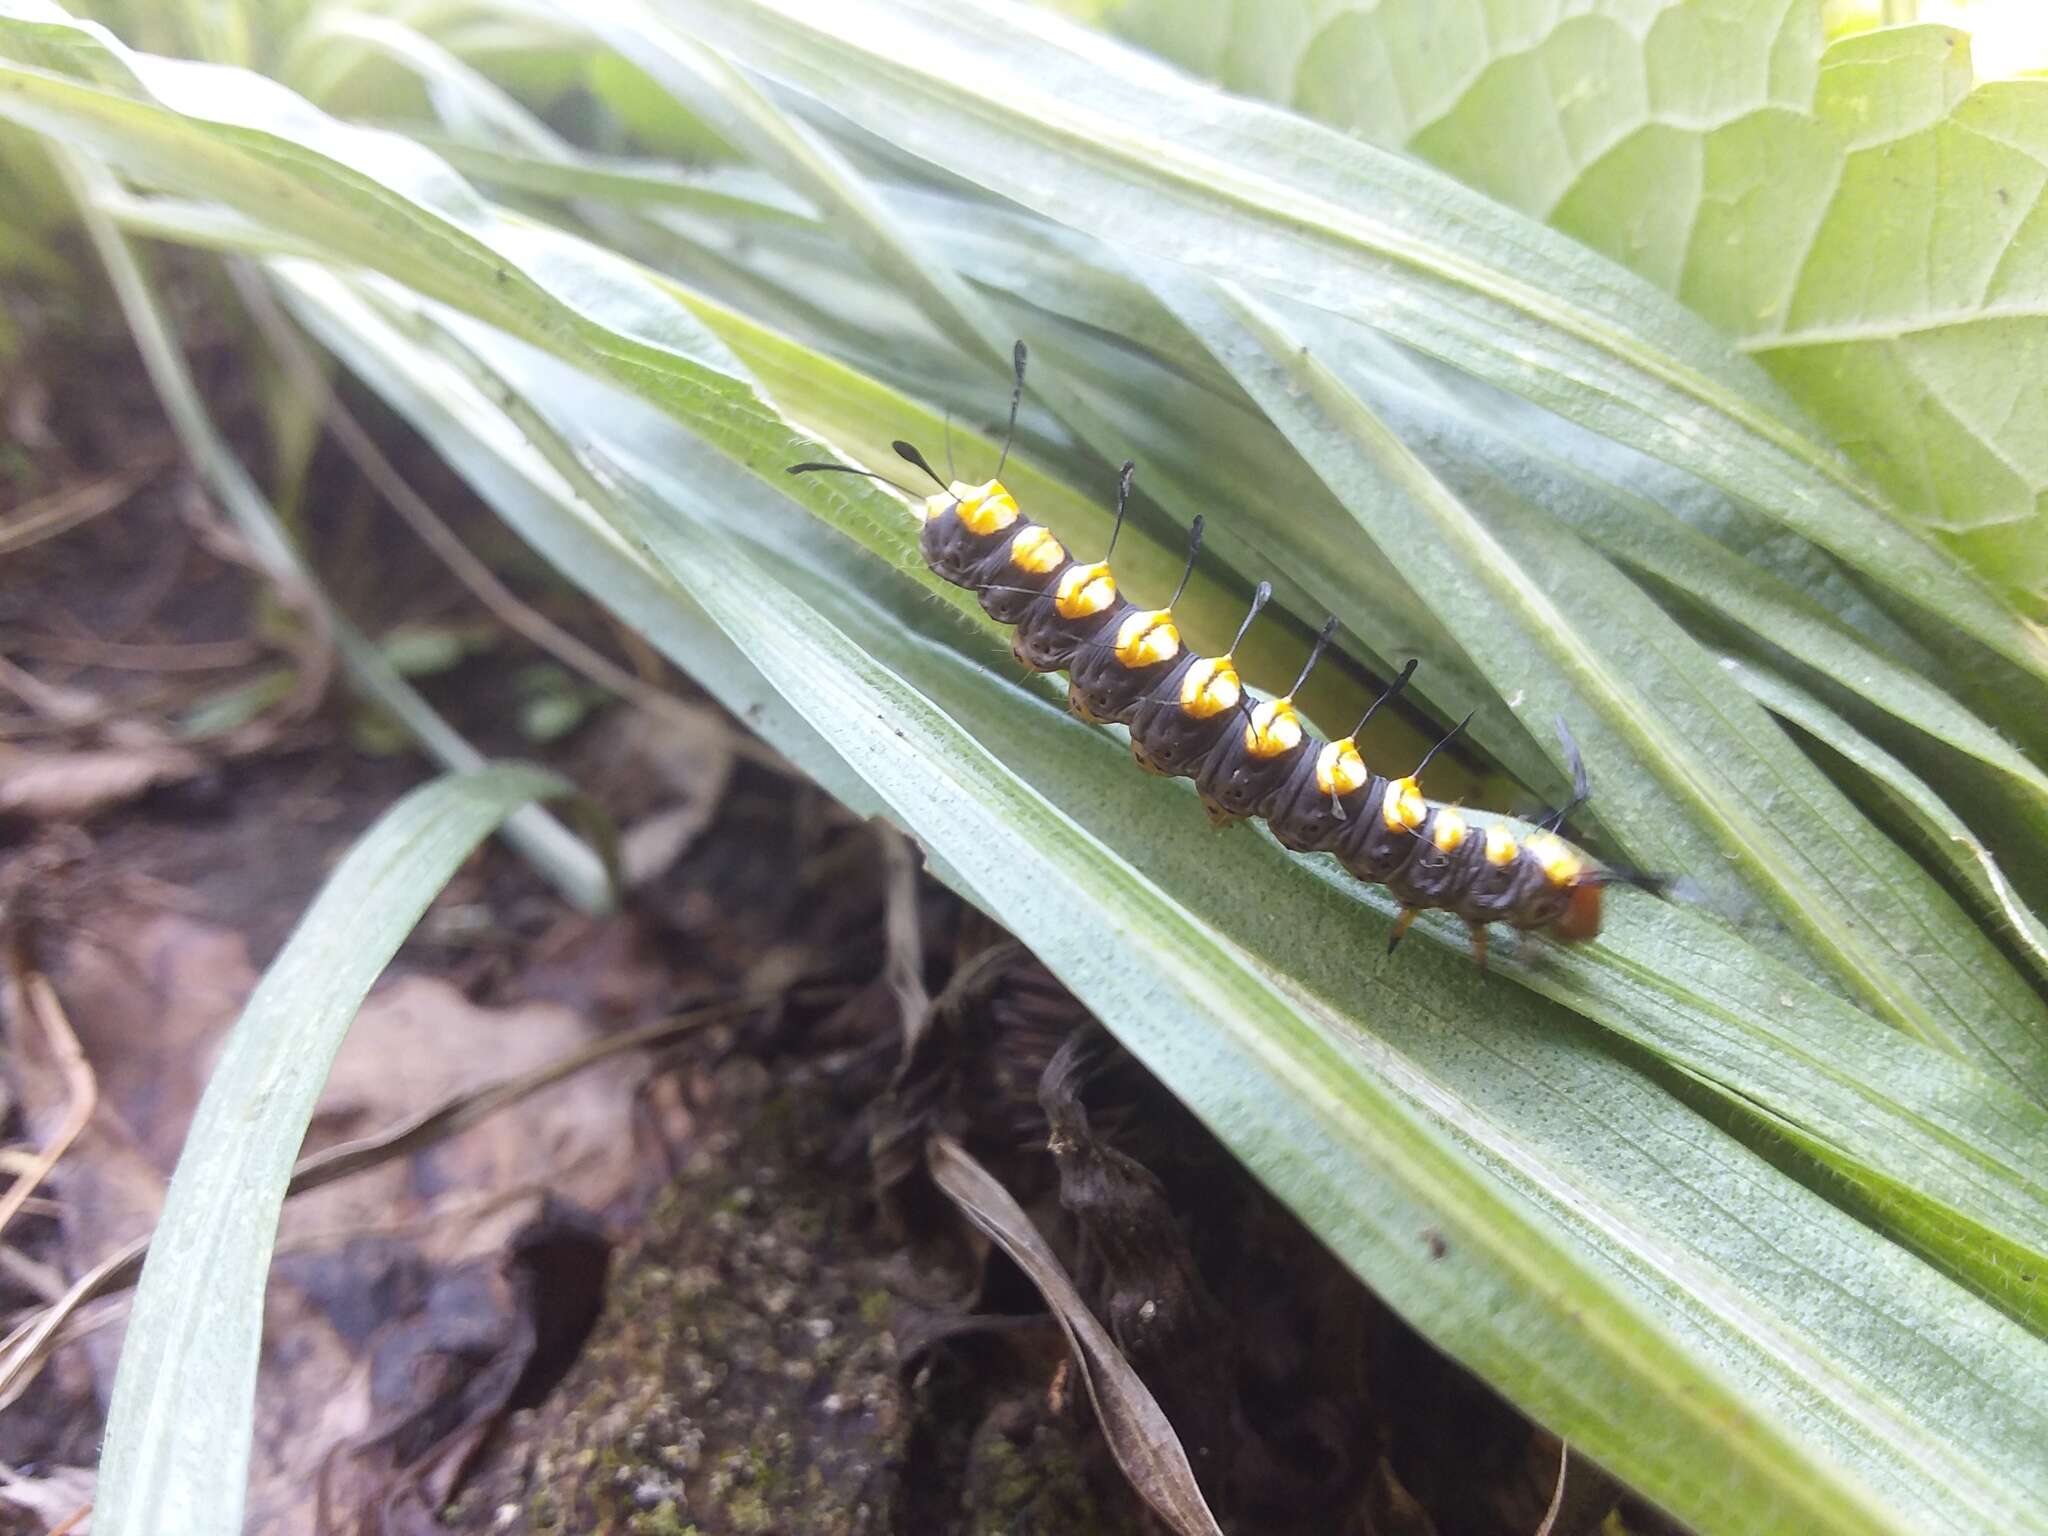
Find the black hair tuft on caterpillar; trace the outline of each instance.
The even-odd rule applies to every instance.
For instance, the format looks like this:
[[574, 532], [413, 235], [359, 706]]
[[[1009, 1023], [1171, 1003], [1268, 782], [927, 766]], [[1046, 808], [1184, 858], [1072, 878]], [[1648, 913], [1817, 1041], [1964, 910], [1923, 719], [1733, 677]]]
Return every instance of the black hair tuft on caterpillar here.
[[[1013, 629], [1013, 653], [1030, 670], [1068, 673], [1070, 706], [1085, 721], [1127, 726], [1134, 757], [1147, 771], [1192, 779], [1215, 824], [1261, 818], [1283, 846], [1300, 853], [1329, 852], [1360, 881], [1386, 885], [1404, 907], [1388, 938], [1391, 951], [1421, 909], [1448, 909], [1469, 924], [1476, 959], [1484, 966], [1492, 922], [1574, 943], [1598, 935], [1604, 886], [1622, 882], [1660, 893], [1669, 884], [1658, 877], [1598, 866], [1558, 833], [1589, 792], [1583, 761], [1562, 719], [1557, 724], [1574, 776], [1572, 800], [1522, 839], [1500, 825], [1474, 826], [1454, 807], [1425, 799], [1418, 782], [1431, 757], [1463, 729], [1462, 721], [1409, 773], [1394, 778], [1367, 770], [1356, 739], [1375, 711], [1402, 691], [1416, 667], [1412, 660], [1343, 739], [1325, 743], [1308, 733], [1293, 702], [1336, 630], [1334, 617], [1325, 625], [1287, 694], [1257, 703], [1245, 691], [1232, 657], [1271, 593], [1262, 582], [1229, 654], [1199, 656], [1184, 646], [1172, 615], [1201, 545], [1202, 521], [1196, 518], [1180, 590], [1160, 609], [1140, 608], [1123, 596], [1109, 567], [1132, 484], [1133, 465], [1122, 466], [1110, 545], [1101, 560], [1076, 560], [1048, 528], [1026, 518], [998, 477], [976, 486], [942, 480], [913, 445], [898, 441], [895, 451], [939, 486], [922, 501], [921, 554], [938, 577], [977, 593], [987, 614]], [[1013, 432], [1026, 359], [1019, 342], [1009, 425]], [[830, 471], [874, 475], [844, 464], [799, 464], [789, 472]]]

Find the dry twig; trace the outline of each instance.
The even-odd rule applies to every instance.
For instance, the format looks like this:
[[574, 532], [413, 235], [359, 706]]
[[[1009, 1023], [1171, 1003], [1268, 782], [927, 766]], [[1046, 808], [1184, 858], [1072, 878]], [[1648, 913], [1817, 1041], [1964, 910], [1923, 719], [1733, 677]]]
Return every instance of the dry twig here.
[[21, 1019], [33, 1018], [47, 1037], [53, 1058], [70, 1092], [67, 1112], [57, 1131], [0, 1198], [0, 1228], [2, 1232], [89, 1123], [97, 1103], [97, 1080], [50, 982], [41, 973], [21, 968], [18, 955], [11, 956], [7, 969], [8, 1007]]

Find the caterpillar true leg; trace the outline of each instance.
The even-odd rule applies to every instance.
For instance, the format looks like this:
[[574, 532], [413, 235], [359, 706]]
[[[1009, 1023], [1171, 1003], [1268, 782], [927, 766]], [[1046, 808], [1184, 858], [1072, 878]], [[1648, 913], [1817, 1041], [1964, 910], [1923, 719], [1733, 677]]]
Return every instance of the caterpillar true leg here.
[[1387, 952], [1390, 956], [1398, 946], [1418, 915], [1420, 909], [1411, 907], [1403, 907], [1400, 912], [1389, 933], [1387, 944]]

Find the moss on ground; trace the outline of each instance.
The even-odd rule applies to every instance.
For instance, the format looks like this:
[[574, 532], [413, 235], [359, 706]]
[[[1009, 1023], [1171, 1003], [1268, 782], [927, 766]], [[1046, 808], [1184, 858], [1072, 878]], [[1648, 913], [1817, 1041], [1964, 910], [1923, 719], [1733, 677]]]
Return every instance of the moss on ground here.
[[960, 1378], [941, 1395], [905, 1390], [896, 1333], [908, 1313], [891, 1280], [903, 1274], [904, 1252], [876, 1226], [861, 1167], [830, 1167], [825, 1144], [846, 1129], [799, 1070], [771, 1093], [761, 1076], [736, 1073], [716, 1111], [747, 1122], [743, 1132], [706, 1134], [683, 1172], [647, 1212], [639, 1237], [614, 1259], [605, 1312], [579, 1361], [543, 1407], [518, 1415], [445, 1519], [453, 1531], [563, 1536], [891, 1536], [915, 1528], [917, 1536], [1135, 1536], [1146, 1528], [1139, 1503], [1112, 1470], [1092, 1424], [1047, 1412], [1043, 1380]]
[[857, 1178], [820, 1175], [821, 1149], [807, 1138], [832, 1122], [780, 1100], [762, 1106], [743, 1135], [709, 1138], [650, 1212], [639, 1240], [615, 1259], [605, 1313], [582, 1358], [545, 1406], [523, 1417], [491, 1469], [449, 1514], [458, 1529], [522, 1530], [546, 1536], [866, 1536], [894, 1529], [894, 1501], [907, 1430], [892, 1324], [898, 1303], [878, 1274], [890, 1251], [865, 1223]]

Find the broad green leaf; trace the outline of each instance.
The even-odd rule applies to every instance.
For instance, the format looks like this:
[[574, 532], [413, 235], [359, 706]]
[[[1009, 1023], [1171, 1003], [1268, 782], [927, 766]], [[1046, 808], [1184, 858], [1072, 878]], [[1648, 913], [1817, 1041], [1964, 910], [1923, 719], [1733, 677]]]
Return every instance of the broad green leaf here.
[[252, 994], [223, 1048], [192, 1121], [138, 1285], [112, 1394], [92, 1524], [108, 1536], [239, 1530], [247, 1480], [265, 1284], [284, 1190], [332, 1061], [365, 995], [436, 894], [481, 841], [508, 816], [531, 800], [565, 792], [563, 781], [536, 768], [500, 766], [442, 779], [413, 792], [386, 813], [344, 857]]
[[[1745, 327], [1742, 346], [1768, 368], [1908, 512], [2025, 602], [2037, 618], [2048, 618], [2048, 346], [2048, 236], [2031, 212], [2048, 186], [2048, 80], [2000, 81], [1971, 88], [1967, 42], [1954, 33], [1918, 28], [1844, 40], [1825, 55], [1814, 109], [1821, 126], [1845, 146], [1828, 204], [1773, 322]], [[1779, 232], [1758, 230], [1759, 246]]]
[[1867, 739], [1822, 702], [1785, 679], [1730, 659], [1725, 663], [1766, 707], [1838, 752], [1871, 779], [1912, 822], [1926, 844], [1960, 883], [1975, 892], [1982, 910], [2044, 978], [2048, 980], [2048, 927], [2022, 902], [1996, 860], [1964, 823], [1924, 782], [1890, 754]]
[[1300, 0], [1124, 0], [1110, 24], [1168, 57], [1379, 144], [1403, 148], [1599, 249], [1665, 287], [1737, 338], [1884, 488], [1894, 504], [2043, 616], [2048, 603], [2048, 395], [2037, 384], [2048, 364], [2048, 234], [2033, 212], [2048, 181], [2048, 80], [1973, 82], [1968, 38], [1938, 26], [1883, 30], [1823, 43], [1818, 7], [1775, 0], [1620, 0], [1564, 9], [1482, 0], [1449, 8], [1424, 0], [1331, 7]]
[[1483, 522], [1347, 386], [1347, 359], [1327, 365], [1295, 324], [1227, 287], [1215, 292], [1161, 270], [1158, 291], [1234, 373], [1353, 512], [1376, 547], [1419, 588], [1436, 594], [1437, 610], [1503, 693], [1515, 692], [1535, 721], [1563, 713], [1582, 734], [1592, 761], [1639, 763], [1619, 795], [1629, 809], [1640, 784], [1659, 784], [1669, 798], [1633, 825], [1671, 837], [1664, 846], [1645, 846], [1643, 830], [1625, 841], [1635, 856], [1705, 873], [1723, 855], [1848, 987], [1877, 1012], [1923, 1040], [1944, 1045], [2041, 1097], [2048, 1092], [2048, 1016], [2034, 992], [1937, 885], [1869, 825], [1699, 647], [1572, 534], [1513, 496], [1494, 494]]
[[1788, 400], [1683, 307], [1581, 245], [1419, 166], [1289, 115], [1214, 93], [1054, 17], [1012, 7], [947, 0], [848, 0], [824, 9], [784, 0], [666, 0], [665, 13], [749, 66], [798, 88], [899, 149], [1098, 237], [1354, 318], [1724, 487], [1899, 595], [1930, 610], [2041, 677], [2048, 676], [2048, 641], [1954, 562], [1900, 525], [1802, 424]]
[[[1686, 1277], [1668, 1291], [1663, 1281], [1646, 1285], [1667, 1321], [1676, 1298], [1714, 1297], [1707, 1310], [1718, 1318], [1693, 1340], [1749, 1380], [1768, 1379], [1767, 1397], [1775, 1399], [1788, 1371], [1779, 1351], [1840, 1348], [1870, 1321], [1859, 1301], [1846, 1314], [1800, 1305], [1801, 1322], [1789, 1333], [1730, 1300], [1729, 1285], [1746, 1294], [1761, 1282], [1780, 1305], [1815, 1282], [1810, 1274], [1781, 1274], [1777, 1264], [1746, 1264], [1721, 1251], [1710, 1275], [1693, 1267], [1760, 1214], [1730, 1210], [1721, 1238], [1705, 1238], [1692, 1225], [1700, 1219], [1718, 1227], [1723, 1217], [1700, 1215], [1749, 1198], [1721, 1185], [1732, 1149], [1711, 1151], [1697, 1143], [1704, 1128], [1670, 1099], [1644, 1085], [1628, 1090], [1633, 1074], [1569, 1027], [1563, 1015], [1533, 1014], [1522, 1028], [1522, 1010], [1496, 1003], [1481, 1006], [1466, 992], [1491, 985], [1470, 971], [1451, 943], [1431, 953], [1427, 974], [1413, 975], [1393, 966], [1374, 976], [1361, 969], [1350, 934], [1357, 925], [1355, 890], [1257, 838], [1256, 874], [1243, 856], [1224, 861], [1205, 848], [1189, 797], [1133, 773], [1115, 742], [1004, 688], [977, 663], [960, 658], [929, 629], [935, 615], [914, 595], [906, 608], [875, 612], [872, 593], [905, 578], [872, 570], [864, 582], [849, 581], [833, 550], [845, 548], [829, 535], [807, 534], [793, 510], [779, 518], [769, 503], [684, 440], [664, 438], [653, 459], [636, 462], [635, 471], [658, 475], [663, 489], [659, 510], [650, 502], [631, 516], [635, 539], [657, 550], [668, 544], [667, 562], [700, 608], [725, 593], [725, 619], [751, 662], [758, 666], [775, 634], [789, 644], [783, 685], [799, 703], [823, 673], [836, 689], [841, 666], [874, 680], [880, 695], [859, 694], [866, 702], [826, 705], [812, 718], [820, 723], [880, 710], [893, 722], [884, 743], [846, 733], [833, 738], [871, 781], [898, 784], [896, 812], [917, 829], [948, 869], [1039, 949], [1204, 1113], [1210, 1115], [1265, 1175], [1268, 1165], [1260, 1156], [1262, 1116], [1217, 1094], [1223, 1082], [1244, 1088], [1246, 1071], [1263, 1075], [1236, 1054], [1250, 1027], [1258, 1040], [1263, 1030], [1237, 1015], [1241, 1000], [1216, 1019], [1199, 1007], [1190, 1013], [1182, 986], [1214, 963], [1206, 941], [1191, 951], [1173, 943], [1165, 975], [1153, 971], [1152, 947], [1161, 937], [1135, 892], [1171, 889], [1194, 897], [1202, 923], [1231, 936], [1229, 941], [1284, 953], [1288, 982], [1267, 969], [1256, 995], [1270, 999], [1304, 986], [1334, 988], [1342, 1005], [1301, 1003], [1316, 1024], [1309, 1038], [1348, 1040], [1353, 1044], [1317, 1070], [1321, 1089], [1289, 1115], [1306, 1111], [1329, 1094], [1349, 1099], [1351, 1074], [1361, 1071], [1416, 1094], [1461, 1137], [1500, 1155], [1499, 1171], [1553, 1217], [1562, 1216], [1583, 1238], [1585, 1203], [1620, 1202], [1609, 1215], [1631, 1229], [1628, 1238], [1604, 1257], [1627, 1270], [1641, 1264], [1620, 1251], [1655, 1253], [1652, 1271], [1674, 1264]], [[1071, 867], [1105, 879], [1135, 849], [1149, 877], [1109, 904], [1120, 930], [1117, 964], [1107, 965], [1095, 922], [1074, 922], [1057, 839], [1039, 826], [1029, 847], [1055, 849], [1051, 870], [1017, 846], [987, 847], [1005, 818], [964, 831], [953, 824], [993, 798], [1029, 807], [1036, 799], [1007, 773], [1012, 766], [1054, 795], [1070, 815], [1084, 816], [1096, 837], [1115, 835], [1115, 846], [1085, 839]], [[1337, 1152], [1325, 1133], [1302, 1125], [1281, 1148], [1266, 1142], [1274, 1167], [1310, 1181], [1320, 1196], [1283, 1177], [1280, 1187], [1291, 1195], [1339, 1248], [1360, 1263], [1360, 1244], [1346, 1239], [1346, 1217], [1363, 1170], [1345, 1173], [1326, 1186], [1315, 1170]], [[1920, 1349], [1923, 1326], [1943, 1333], [1942, 1350], [1957, 1349], [2006, 1381], [2016, 1378], [1953, 1333], [1955, 1300], [1927, 1295], [1935, 1311], [1903, 1329], [1884, 1348]], [[1853, 1292], [1885, 1307], [1914, 1307], [1929, 1277], [1879, 1260], [1885, 1278], [1871, 1291], [1872, 1273], [1850, 1282]], [[1769, 1218], [1789, 1222], [1786, 1241], [1802, 1255], [1839, 1251], [1850, 1266], [1837, 1280], [1861, 1270], [1868, 1253], [1852, 1261], [1828, 1239], [1809, 1243], [1814, 1208]], [[1652, 1182], [1706, 1178], [1717, 1190], [1709, 1199], [1640, 1205], [1643, 1178]], [[401, 360], [378, 371], [385, 387], [405, 379], [404, 394], [448, 398], [447, 386]], [[596, 399], [576, 417], [575, 438], [622, 431], [620, 409]], [[1922, 1382], [1943, 1376], [1893, 1358], [1867, 1381], [1886, 1383], [1878, 1396], [1889, 1398], [1891, 1381]], [[1830, 1005], [1787, 973], [1781, 980], [1792, 989], [1768, 1005], [1775, 1011]], [[1737, 1527], [1767, 1529], [1788, 1520], [1795, 1529], [1811, 1516], [1775, 1506], [1761, 1518], [1753, 1505]], [[913, 743], [952, 742], [936, 763], [946, 787], [922, 777]], [[1839, 1360], [1822, 1373], [1832, 1382], [1823, 1418], [1842, 1411], [1840, 1370], [1856, 1378], [1862, 1371]], [[1659, 1226], [1665, 1209], [1692, 1235], [1666, 1240], [1632, 1230], [1640, 1220]], [[763, 586], [774, 566], [806, 599], [769, 601]], [[1901, 1448], [1887, 1407], [1857, 1430]], [[1872, 1454], [1867, 1443], [1854, 1459], [1883, 1467], [1888, 1481], [1904, 1466], [1890, 1451]], [[1848, 1026], [1889, 1042], [1886, 1053], [1918, 1049], [1866, 1021]], [[946, 712], [938, 715], [900, 684], [914, 674]], [[2039, 1113], [2008, 1098], [2013, 1127], [2032, 1119], [2038, 1141]], [[1951, 1111], [1982, 1098], [1957, 1077]], [[1809, 1062], [1828, 1059], [1830, 1028], [1815, 1037]], [[1842, 1218], [1829, 1214], [1821, 1222], [1854, 1247], [1853, 1225], [1831, 1227]], [[724, 574], [707, 585], [690, 579], [693, 565]], [[362, 349], [364, 331], [352, 324], [334, 328]], [[606, 452], [627, 456], [635, 445], [612, 438]], [[2017, 1192], [2008, 1212], [2024, 1217], [2029, 1198]], [[2004, 1159], [1999, 1152], [1975, 1163], [1981, 1175]], [[1645, 902], [1640, 913], [1661, 922], [1664, 909]], [[519, 372], [522, 390], [533, 389], [541, 375]], [[1654, 1157], [1664, 1171], [1651, 1177], [1642, 1157]], [[1594, 1113], [1589, 1120], [1563, 1108], [1567, 1101]], [[1835, 1341], [1824, 1347], [1807, 1334], [1815, 1328]], [[1788, 1368], [1801, 1381], [1817, 1362]], [[1441, 1303], [1447, 1281], [1425, 1287]], [[879, 770], [869, 752], [877, 752], [893, 767]], [[952, 718], [971, 725], [971, 736], [958, 733]], [[1202, 1051], [1185, 1049], [1190, 1038], [1202, 1039]], [[997, 758], [986, 755], [976, 740], [998, 750]], [[1917, 1461], [1928, 1448], [1921, 1445], [1906, 1458]], [[1691, 1314], [1695, 1303], [1687, 1299], [1678, 1314]], [[547, 389], [535, 389], [533, 399], [551, 398]], [[1254, 1047], [1253, 1062], [1263, 1061], [1263, 1047]], [[1636, 1435], [1638, 1449], [1655, 1436]], [[1570, 1125], [1550, 1123], [1561, 1113]], [[1934, 1063], [1921, 1051], [1912, 1059]], [[1796, 1411], [1803, 1420], [1813, 1404]]]

